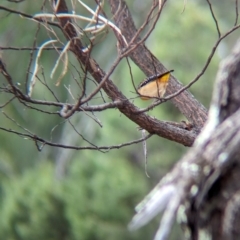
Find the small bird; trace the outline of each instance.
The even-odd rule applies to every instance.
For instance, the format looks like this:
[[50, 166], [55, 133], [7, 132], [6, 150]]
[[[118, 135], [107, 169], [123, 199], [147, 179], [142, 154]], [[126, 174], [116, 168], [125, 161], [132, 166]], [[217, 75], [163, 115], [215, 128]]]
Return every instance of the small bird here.
[[174, 71], [173, 69], [162, 74], [158, 74], [150, 77], [145, 80], [138, 86], [137, 91], [140, 96], [141, 99], [144, 100], [148, 100], [152, 98], [161, 98], [164, 96], [168, 83], [170, 75], [170, 73]]

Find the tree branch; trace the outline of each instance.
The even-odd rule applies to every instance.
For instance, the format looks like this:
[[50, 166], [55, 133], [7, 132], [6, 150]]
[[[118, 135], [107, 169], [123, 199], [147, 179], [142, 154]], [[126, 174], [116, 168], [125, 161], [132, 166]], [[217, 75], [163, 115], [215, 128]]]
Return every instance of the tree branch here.
[[[71, 23], [71, 19], [67, 17], [59, 18], [60, 24], [66, 38], [71, 41], [70, 49], [75, 55], [80, 63], [86, 66], [88, 70], [96, 81], [100, 84], [104, 81], [104, 83], [102, 87], [107, 94], [114, 102], [119, 100], [125, 103], [117, 108], [130, 119], [140, 126], [141, 128], [146, 129], [149, 133], [158, 135], [165, 138], [182, 144], [186, 146], [191, 146], [196, 136], [195, 132], [177, 128], [178, 127], [168, 125], [149, 116], [143, 113], [135, 114], [138, 110], [134, 105], [129, 102], [127, 98], [123, 95], [108, 77], [104, 72], [95, 61], [95, 60], [88, 56], [88, 53], [83, 51], [83, 46], [79, 38], [77, 38], [77, 34], [74, 28]], [[64, 0], [60, 0], [57, 10], [57, 13], [65, 13], [69, 11]]]
[[[239, 176], [240, 168], [239, 156], [240, 156], [240, 85], [240, 41], [239, 41], [231, 56], [221, 64], [217, 77], [211, 107], [209, 111], [209, 117], [206, 125], [196, 140], [192, 149], [179, 161], [171, 172], [167, 174], [141, 204], [136, 215], [133, 219], [130, 225], [130, 229], [136, 229], [144, 225], [160, 212], [167, 208], [167, 206], [173, 202], [178, 202], [178, 208], [183, 203], [181, 212], [187, 215], [187, 222], [185, 222], [190, 229], [192, 235], [192, 239], [198, 239], [201, 229], [204, 228], [209, 230], [213, 239], [237, 239], [233, 232], [229, 233], [229, 229], [223, 231], [223, 221], [228, 221], [228, 226], [230, 225], [230, 221], [225, 209], [229, 200], [232, 202], [231, 196], [237, 192], [240, 188], [239, 180], [236, 180], [236, 175]], [[169, 221], [176, 216], [176, 211], [169, 213], [167, 209], [163, 216], [170, 216]], [[166, 232], [160, 227], [158, 234]], [[166, 235], [157, 239], [166, 239]], [[164, 192], [164, 197], [158, 198]], [[236, 221], [240, 222], [239, 215]], [[232, 236], [232, 238], [227, 237]]]
[[[186, 117], [195, 127], [200, 128], [203, 126], [207, 118], [207, 110], [187, 91], [185, 91], [180, 94], [171, 100], [174, 104]], [[115, 22], [129, 43], [135, 37], [137, 31], [132, 19], [131, 14], [126, 4], [123, 0], [109, 0], [111, 6], [111, 10], [114, 17]], [[143, 43], [140, 43], [129, 55], [133, 61], [147, 76], [151, 76], [156, 74], [156, 72], [161, 73], [166, 72], [167, 70], [162, 63], [158, 61], [146, 47]], [[167, 94], [173, 94], [184, 87], [171, 74], [171, 78], [167, 90]], [[140, 40], [138, 37], [133, 44], [137, 44]], [[116, 35], [116, 36], [121, 44], [121, 39]], [[122, 44], [123, 49], [126, 47]]]

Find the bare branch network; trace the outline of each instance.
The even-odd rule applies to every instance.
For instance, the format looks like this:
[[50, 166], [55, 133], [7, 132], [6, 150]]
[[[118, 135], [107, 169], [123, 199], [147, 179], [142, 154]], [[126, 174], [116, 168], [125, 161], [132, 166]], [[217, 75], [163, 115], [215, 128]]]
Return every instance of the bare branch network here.
[[[30, 51], [27, 74], [24, 83], [19, 86], [17, 81], [8, 70], [8, 62], [2, 57], [0, 61], [0, 71], [5, 81], [1, 88], [1, 92], [6, 95], [6, 101], [1, 104], [2, 112], [6, 118], [14, 124], [21, 131], [0, 127], [0, 130], [30, 139], [35, 142], [37, 149], [41, 150], [45, 145], [62, 148], [81, 150], [88, 149], [102, 151], [124, 147], [144, 141], [154, 135], [179, 143], [185, 146], [194, 146], [189, 152], [160, 183], [143, 204], [130, 225], [130, 229], [136, 229], [147, 223], [157, 214], [166, 208], [161, 225], [155, 239], [167, 239], [177, 212], [184, 203], [194, 201], [194, 212], [184, 205], [184, 211], [189, 217], [204, 206], [204, 199], [214, 183], [222, 176], [224, 167], [231, 168], [238, 150], [239, 142], [239, 132], [232, 131], [232, 125], [239, 131], [239, 114], [237, 92], [240, 84], [236, 83], [235, 88], [229, 85], [229, 81], [237, 81], [239, 52], [234, 53], [235, 61], [220, 68], [213, 101], [209, 114], [209, 119], [204, 129], [196, 141], [197, 137], [207, 120], [207, 111], [203, 105], [194, 98], [188, 89], [200, 79], [206, 71], [221, 41], [240, 27], [238, 23], [238, 0], [235, 5], [236, 17], [233, 26], [225, 32], [221, 30], [210, 0], [206, 1], [215, 24], [218, 37], [204, 65], [194, 79], [184, 86], [171, 74], [165, 97], [156, 99], [149, 107], [140, 110], [127, 95], [121, 92], [117, 84], [110, 78], [123, 59], [128, 63], [129, 57], [148, 77], [169, 71], [149, 50], [144, 44], [153, 31], [165, 7], [167, 0], [159, 1], [152, 1], [146, 18], [137, 30], [130, 11], [124, 0], [109, 0], [107, 4], [111, 7], [112, 17], [108, 17], [104, 10], [104, 1], [96, 1], [95, 9], [79, 0], [73, 1], [67, 6], [65, 0], [54, 0], [50, 9], [44, 0], [41, 12], [32, 15], [12, 9], [0, 5], [0, 10], [8, 15], [21, 17], [36, 24], [36, 32], [32, 46], [0, 46], [1, 51]], [[116, 109], [139, 127], [149, 133], [146, 137], [124, 143], [106, 146], [97, 146], [91, 142], [72, 125], [72, 130], [83, 139], [87, 146], [76, 146], [45, 139], [20, 124], [4, 110], [10, 105], [17, 101], [25, 109], [58, 116], [71, 124], [71, 117], [80, 112], [95, 122], [101, 128], [101, 122], [95, 114], [97, 112]], [[92, 57], [92, 53], [99, 43], [104, 40], [110, 32], [114, 32], [117, 56], [107, 72], [100, 68], [101, 63]], [[188, 119], [189, 123], [168, 122], [153, 118], [148, 111], [169, 100], [175, 105], [184, 116]], [[50, 71], [50, 79], [45, 76], [45, 70], [40, 63], [45, 51], [49, 50], [57, 54], [54, 65]], [[57, 75], [56, 87], [65, 88], [67, 93], [71, 97], [71, 101], [61, 101], [50, 81]], [[49, 39], [37, 47], [37, 41], [40, 29], [45, 31]], [[219, 99], [219, 95], [234, 91], [236, 99], [223, 98]], [[38, 97], [35, 93], [41, 86], [49, 97]], [[70, 84], [74, 87], [67, 87], [62, 81], [67, 75], [72, 76]], [[198, 222], [195, 229], [191, 229], [192, 239], [197, 239]], [[85, 9], [90, 17], [82, 15], [78, 12], [80, 7]], [[135, 84], [130, 64], [128, 64], [132, 83]], [[218, 148], [215, 144], [221, 137], [221, 142]], [[19, 3], [24, 1], [13, 1], [9, 2]], [[93, 86], [89, 89], [89, 83]]]

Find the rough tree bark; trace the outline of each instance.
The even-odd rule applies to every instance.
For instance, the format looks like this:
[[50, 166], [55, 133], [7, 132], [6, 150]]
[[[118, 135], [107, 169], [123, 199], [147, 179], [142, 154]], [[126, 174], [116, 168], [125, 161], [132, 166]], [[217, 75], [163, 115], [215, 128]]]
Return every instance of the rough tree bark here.
[[[112, 74], [107, 75], [87, 52], [83, 51], [84, 47], [72, 24], [71, 17], [57, 17], [63, 33], [70, 43], [70, 49], [75, 55], [81, 66], [85, 66], [95, 80], [103, 89], [113, 102], [120, 112], [148, 132], [185, 145], [190, 146], [195, 142], [193, 146], [189, 151], [163, 179], [138, 207], [138, 212], [130, 224], [130, 229], [136, 229], [146, 224], [161, 211], [165, 211], [163, 217], [161, 225], [156, 235], [156, 239], [167, 239], [171, 230], [171, 226], [178, 212], [186, 226], [190, 238], [195, 240], [207, 236], [212, 239], [237, 239], [240, 234], [240, 185], [239, 177], [240, 173], [240, 80], [240, 41], [237, 45], [231, 56], [221, 65], [217, 78], [208, 120], [203, 130], [195, 141], [197, 136], [207, 119], [207, 110], [186, 90], [171, 99], [175, 105], [188, 119], [193, 125], [190, 130], [177, 123], [173, 124], [155, 119], [140, 110], [135, 106], [120, 92], [118, 88], [108, 77]], [[126, 47], [122, 42], [122, 38], [115, 32], [120, 48], [120, 54], [127, 52], [133, 61], [144, 71], [147, 76], [167, 71], [166, 69], [146, 47], [139, 37], [127, 6], [123, 0], [109, 0], [114, 18], [116, 24], [129, 45]], [[0, 60], [0, 70], [10, 85], [9, 92], [14, 94], [20, 100], [38, 104], [39, 102], [33, 100], [19, 90], [15, 85], [5, 67]], [[166, 94], [171, 94], [180, 90], [183, 86], [172, 76]], [[53, 0], [53, 4], [57, 2], [56, 13], [67, 13], [68, 9], [65, 0]], [[80, 101], [74, 106], [67, 105], [66, 112], [61, 111], [62, 117], [68, 116], [68, 111], [74, 113], [85, 101]], [[164, 4], [164, 1], [155, 1], [156, 9], [158, 2]], [[37, 142], [41, 140], [36, 137]], [[59, 107], [60, 103], [55, 106]]]
[[[89, 54], [82, 51], [83, 47], [81, 40], [77, 38], [77, 34], [74, 28], [71, 24], [71, 19], [66, 17], [64, 18], [59, 18], [60, 23], [65, 37], [69, 40], [74, 39], [71, 43], [70, 50], [74, 53], [80, 64], [83, 64], [88, 70], [96, 81], [100, 84], [104, 81], [104, 83], [102, 87], [109, 97], [114, 101], [121, 101], [121, 104], [118, 105], [118, 109], [131, 120], [138, 124], [141, 128], [146, 129], [149, 133], [158, 135], [165, 138], [182, 144], [186, 146], [191, 146], [204, 123], [206, 121], [207, 113], [206, 109], [187, 91], [185, 91], [176, 98], [173, 101], [179, 109], [189, 120], [193, 124], [191, 130], [188, 130], [180, 124], [173, 124], [158, 120], [151, 117], [144, 113], [140, 112], [138, 108], [136, 107], [123, 95], [109, 78], [105, 79], [106, 74], [100, 67], [95, 60], [90, 57]], [[140, 53], [149, 55], [147, 56], [154, 60], [156, 67], [159, 72], [163, 72], [165, 68], [157, 60], [146, 48], [142, 49], [143, 45], [141, 44], [136, 48], [130, 52], [137, 57]], [[173, 78], [171, 78], [168, 94], [181, 89], [182, 85]], [[58, 4], [57, 13], [64, 13], [69, 12], [65, 1], [61, 0]], [[149, 74], [151, 73], [150, 69], [145, 64], [145, 57], [141, 57], [138, 63], [141, 67], [145, 66], [144, 71]], [[124, 11], [129, 11], [123, 1]], [[123, 36], [126, 32], [126, 29], [121, 29]], [[122, 3], [116, 1], [119, 7]], [[126, 36], [127, 42], [130, 36]], [[116, 3], [115, 2], [111, 2], [112, 6]], [[125, 12], [129, 15], [131, 13]], [[123, 11], [119, 12], [123, 14]], [[154, 66], [152, 70], [153, 72]]]
[[130, 225], [130, 229], [136, 229], [145, 224], [157, 214], [166, 208], [161, 225], [156, 235], [156, 239], [167, 239], [168, 235], [171, 230], [171, 225], [178, 211], [186, 227], [188, 235], [192, 240], [203, 239], [216, 239], [221, 240], [226, 239], [230, 240], [239, 239], [240, 233], [240, 183], [239, 179], [240, 173], [240, 40], [236, 46], [232, 54], [221, 65], [216, 79], [215, 88], [211, 105], [209, 112], [209, 117], [206, 125], [199, 136], [196, 140], [193, 147], [179, 162], [174, 168], [156, 187], [147, 197], [140, 207], [139, 211], [133, 219]]
[[[111, 6], [111, 10], [116, 24], [120, 29], [123, 35], [124, 35], [128, 42], [130, 42], [134, 39], [136, 39], [132, 42], [132, 46], [137, 45], [133, 52], [132, 50], [129, 55], [134, 63], [148, 76], [152, 76], [158, 72], [166, 72], [167, 70], [165, 66], [150, 52], [140, 38], [135, 36], [138, 33], [133, 21], [131, 14], [124, 0], [108, 0]], [[171, 100], [173, 103], [189, 121], [193, 124], [195, 128], [201, 129], [205, 122], [207, 117], [207, 112], [204, 106], [194, 98], [192, 94], [188, 91], [185, 91], [180, 94]], [[167, 95], [175, 93], [183, 87], [182, 84], [174, 77], [172, 75], [167, 90]], [[122, 49], [126, 48], [125, 47], [120, 36], [116, 34], [119, 42], [122, 43]], [[163, 5], [164, 3], [167, 1], [163, 1]]]
[[[211, 107], [211, 111], [208, 123], [205, 130], [206, 134], [213, 133], [212, 137], [209, 134], [204, 141], [205, 145], [197, 145], [202, 151], [203, 162], [207, 160], [207, 165], [202, 167], [209, 167], [211, 171], [210, 175], [206, 177], [202, 177], [203, 186], [199, 193], [194, 198], [190, 199], [192, 208], [188, 212], [189, 225], [192, 233], [192, 239], [198, 239], [202, 230], [208, 230], [212, 239], [238, 239], [240, 236], [240, 230], [239, 226], [240, 222], [240, 184], [239, 180], [240, 172], [240, 85], [240, 40], [236, 45], [232, 55], [223, 62], [220, 68], [217, 78]], [[211, 126], [208, 131], [208, 126]]]
[[[207, 234], [213, 239], [235, 239], [239, 232], [236, 227], [240, 220], [233, 221], [234, 217], [239, 215], [239, 184], [237, 179], [240, 169], [239, 165], [240, 145], [240, 79], [240, 45], [238, 45], [232, 57], [226, 61], [220, 69], [217, 79], [212, 103], [207, 124], [192, 148], [150, 194], [139, 208], [139, 212], [134, 218], [130, 225], [130, 229], [135, 229], [145, 224], [159, 212], [165, 209], [161, 227], [157, 233], [156, 239], [166, 239], [171, 229], [171, 224], [175, 218], [177, 211], [181, 208], [182, 215], [185, 214], [185, 223], [188, 228], [191, 239], [198, 239], [202, 236]], [[143, 113], [136, 114], [137, 110], [117, 88], [110, 79], [106, 79], [103, 85], [103, 89], [113, 101], [119, 100], [123, 103], [117, 107], [120, 111], [137, 124], [151, 133], [188, 145], [192, 144], [194, 136], [182, 129], [168, 125], [152, 118]], [[173, 99], [174, 103], [189, 120], [194, 123], [195, 130], [202, 127], [206, 119], [206, 111], [203, 106], [194, 99], [192, 95], [185, 91]], [[129, 53], [132, 60], [148, 75], [153, 74], [156, 69], [160, 72], [165, 70], [164, 66], [147, 50], [143, 43], [137, 43], [141, 40], [136, 36], [135, 48]], [[131, 42], [135, 36], [136, 31], [126, 4], [122, 1], [113, 1], [109, 0], [117, 25], [121, 30], [127, 41]], [[104, 78], [105, 74], [93, 59], [82, 51], [82, 42], [78, 39], [71, 42], [71, 50], [75, 55], [80, 63], [84, 64], [97, 82], [101, 84]], [[77, 35], [68, 18], [59, 18], [63, 32], [68, 40], [74, 39]], [[173, 93], [182, 87], [173, 77], [168, 88], [168, 93]], [[57, 13], [68, 12], [65, 0], [60, 0], [58, 6]]]

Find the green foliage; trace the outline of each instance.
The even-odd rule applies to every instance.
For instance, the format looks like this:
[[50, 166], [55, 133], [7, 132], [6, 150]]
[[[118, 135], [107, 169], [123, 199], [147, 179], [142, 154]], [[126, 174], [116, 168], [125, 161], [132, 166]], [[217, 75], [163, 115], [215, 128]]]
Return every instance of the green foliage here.
[[[134, 206], [139, 200], [140, 195], [146, 193], [147, 186], [144, 178], [139, 174], [137, 170], [132, 167], [122, 159], [103, 159], [102, 157], [98, 157], [93, 160], [87, 160], [82, 159], [75, 161], [70, 170], [71, 175], [65, 183], [64, 192], [68, 208], [66, 210], [69, 219], [74, 215], [78, 218], [72, 223], [73, 235], [73, 239], [135, 239], [129, 233], [126, 228], [127, 223], [130, 219], [132, 215]], [[77, 180], [81, 178], [81, 183]]]
[[136, 233], [130, 233], [127, 229], [127, 224], [130, 220], [132, 216], [134, 207], [147, 190], [147, 186], [146, 177], [144, 177], [135, 169], [126, 162], [121, 159], [99, 161], [98, 159], [88, 160], [81, 159], [74, 161], [71, 165], [67, 178], [59, 182], [53, 179], [53, 166], [48, 163], [43, 163], [37, 168], [27, 172], [21, 177], [10, 180], [3, 184], [2, 199], [0, 209], [1, 213], [0, 228], [0, 239], [49, 240], [69, 239], [74, 240], [82, 239], [86, 240], [101, 239], [129, 239], [129, 240], [150, 238], [149, 234], [151, 227]]
[[21, 177], [10, 180], [3, 185], [2, 199], [1, 204], [0, 237], [2, 239], [66, 239], [65, 237], [68, 233], [68, 223], [64, 215], [64, 202], [57, 196], [56, 185], [52, 179], [53, 172], [50, 164], [41, 165], [37, 170], [28, 171]]
[[[56, 156], [60, 151], [46, 147], [39, 154], [33, 142], [1, 131], [0, 174], [1, 183], [0, 188], [0, 239], [49, 240], [60, 239], [77, 240], [112, 239], [116, 240], [121, 239], [133, 240], [138, 239], [152, 239], [152, 235], [156, 229], [155, 225], [148, 226], [136, 233], [129, 233], [126, 227], [134, 212], [134, 207], [148, 191], [149, 187], [144, 174], [144, 160], [142, 144], [134, 145], [122, 149], [111, 151], [105, 154], [92, 151], [75, 152], [67, 177], [59, 183], [53, 179], [54, 172], [52, 164], [35, 164], [41, 159], [51, 156]], [[153, 53], [167, 68], [175, 70], [174, 75], [185, 84], [189, 83], [201, 70], [217, 37], [215, 26], [207, 5], [202, 1], [187, 1], [185, 11], [182, 1], [168, 1], [163, 11], [159, 21], [146, 44]], [[90, 141], [99, 146], [118, 144], [141, 137], [141, 133], [135, 124], [114, 109], [95, 114], [104, 127], [100, 128], [92, 119], [80, 112], [72, 117], [71, 122], [76, 118], [76, 129]], [[67, 124], [60, 124], [64, 121], [57, 115], [48, 114], [23, 108], [19, 101], [15, 100], [3, 110], [21, 126], [25, 127], [38, 136], [58, 142], [66, 143], [67, 136], [61, 133]], [[147, 141], [148, 157], [148, 172], [151, 177], [150, 182], [155, 184], [159, 179], [181, 156], [185, 148], [177, 144], [155, 136]], [[79, 96], [77, 84], [74, 79], [80, 82], [82, 77], [80, 68], [73, 55], [69, 54], [70, 63], [69, 71], [58, 88], [54, 85], [62, 67], [61, 62], [54, 79], [50, 79], [50, 73], [59, 55], [51, 51], [46, 51], [42, 54], [39, 64], [43, 66], [45, 79], [60, 101], [75, 102], [69, 94], [65, 86], [69, 87], [74, 96]], [[35, 22], [12, 14], [6, 17], [6, 13], [1, 11], [0, 38], [1, 46], [32, 46], [37, 26]], [[13, 79], [20, 89], [25, 89], [26, 73], [29, 63], [30, 54], [26, 51], [6, 51], [2, 54], [8, 70], [12, 75]], [[190, 89], [199, 101], [208, 106], [210, 101], [213, 83], [216, 73], [219, 60], [217, 55], [213, 60], [204, 76]], [[111, 31], [104, 41], [95, 44], [92, 56], [107, 73], [116, 56], [116, 39]], [[127, 63], [123, 59], [111, 77], [114, 83], [129, 98], [135, 97], [134, 91]], [[180, 121], [185, 119], [171, 103], [167, 102], [147, 114], [162, 120]], [[152, 1], [129, 1], [128, 3], [137, 27], [141, 27]], [[229, 27], [233, 22], [234, 16], [223, 10], [228, 2], [214, 0], [217, 16], [229, 16], [228, 20], [221, 19], [220, 25]], [[32, 5], [26, 0], [16, 6], [21, 11], [31, 14], [40, 13], [40, 7], [43, 1], [36, 1]], [[47, 92], [45, 87], [38, 81], [34, 91], [34, 98], [52, 100], [52, 96]], [[130, 61], [133, 79], [136, 87], [145, 77], [140, 69]], [[36, 45], [39, 46], [50, 38], [54, 39], [57, 37], [48, 33], [44, 27], [40, 27]], [[15, 123], [0, 114], [0, 122], [8, 129], [24, 130], [17, 127]], [[133, 103], [140, 107], [147, 107], [151, 101], [144, 102], [135, 98]], [[96, 86], [92, 81], [88, 81], [87, 92], [91, 91]], [[78, 135], [76, 145], [88, 145]], [[5, 1], [4, 6], [14, 9], [16, 4]], [[140, 172], [132, 163], [136, 162], [143, 168]], [[1, 94], [0, 103], [6, 102], [6, 95]], [[238, 38], [234, 34], [227, 38], [232, 38], [230, 45]], [[6, 84], [5, 79], [0, 74], [0, 85]], [[62, 33], [57, 36], [66, 44]], [[99, 104], [97, 96], [91, 103]], [[38, 74], [39, 78], [43, 80], [41, 69]], [[111, 16], [109, 9], [107, 9], [107, 16]], [[57, 111], [50, 107], [48, 111]], [[32, 170], [25, 170], [35, 166]], [[173, 239], [179, 239], [178, 235]], [[106, 101], [110, 100], [105, 96]], [[82, 14], [84, 10], [80, 8]]]

